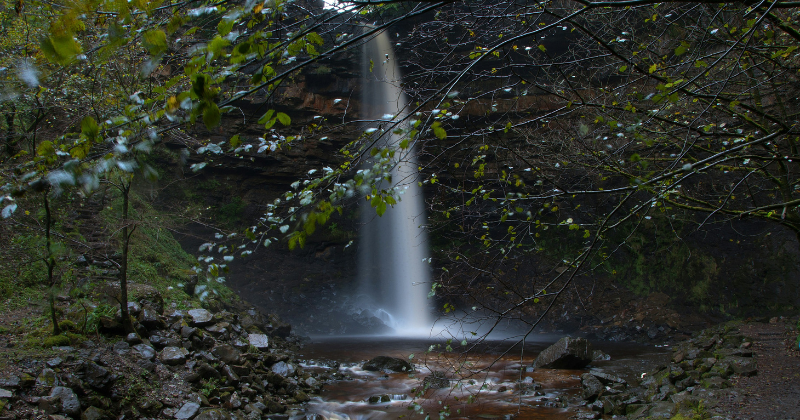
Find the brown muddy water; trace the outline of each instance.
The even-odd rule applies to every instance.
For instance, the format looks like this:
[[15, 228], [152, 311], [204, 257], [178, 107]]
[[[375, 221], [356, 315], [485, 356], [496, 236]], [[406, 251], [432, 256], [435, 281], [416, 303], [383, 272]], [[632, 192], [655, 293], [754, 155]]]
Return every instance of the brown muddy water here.
[[[322, 392], [309, 403], [309, 412], [321, 414], [330, 419], [386, 420], [391, 419], [435, 419], [441, 416], [451, 419], [568, 419], [587, 408], [576, 406], [581, 394], [580, 375], [589, 370], [530, 369], [531, 364], [539, 352], [559, 339], [562, 335], [539, 334], [528, 337], [524, 345], [510, 341], [486, 341], [480, 344], [451, 342], [449, 351], [443, 340], [381, 336], [317, 337], [305, 345], [299, 356], [307, 370], [331, 373], [330, 361], [339, 362], [338, 372], [346, 379], [335, 380], [325, 385]], [[593, 342], [594, 347], [610, 354], [611, 360], [593, 362], [590, 367], [616, 374], [635, 384], [644, 372], [668, 361], [670, 348], [620, 342]], [[402, 358], [413, 362], [418, 372], [388, 374], [364, 371], [361, 367], [365, 361], [380, 355]], [[445, 371], [451, 386], [445, 389], [429, 389], [423, 392], [422, 380], [433, 371]], [[388, 396], [391, 401], [376, 403], [367, 402], [372, 396]]]

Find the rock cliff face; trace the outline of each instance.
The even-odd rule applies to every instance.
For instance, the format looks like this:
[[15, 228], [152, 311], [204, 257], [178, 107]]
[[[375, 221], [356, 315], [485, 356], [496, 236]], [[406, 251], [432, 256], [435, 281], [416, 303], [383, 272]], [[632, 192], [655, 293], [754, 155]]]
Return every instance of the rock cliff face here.
[[[726, 225], [687, 232], [679, 241], [660, 242], [659, 226], [644, 227], [635, 247], [619, 251], [617, 276], [597, 272], [585, 277], [564, 302], [559, 313], [550, 318], [549, 328], [571, 330], [583, 327], [585, 332], [602, 339], [662, 339], [699, 326], [690, 318], [677, 319], [679, 305], [721, 316], [734, 315], [746, 316], [765, 309], [776, 312], [800, 306], [800, 255], [794, 236], [768, 226], [745, 222], [736, 226]], [[264, 129], [254, 122], [269, 108], [292, 115], [292, 130], [307, 133], [307, 140], [263, 156], [244, 152], [239, 157], [223, 156], [214, 158], [189, 186], [177, 186], [166, 189], [164, 204], [194, 201], [206, 209], [202, 215], [216, 223], [227, 221], [238, 230], [263, 214], [266, 205], [286, 191], [294, 180], [305, 178], [309, 171], [337, 164], [337, 150], [360, 135], [360, 80], [359, 51], [351, 51], [335, 60], [327, 60], [297, 76], [270, 98], [257, 97], [237, 104], [241, 111], [228, 114], [220, 132], [169, 133], [167, 140], [172, 148], [198, 148], [202, 139], [225, 140], [235, 133], [252, 138], [264, 136]], [[337, 334], [381, 331], [381, 322], [353, 305], [358, 244], [359, 210], [355, 198], [342, 215], [337, 215], [311, 238], [305, 248], [290, 251], [279, 245], [261, 251], [232, 263], [229, 286], [266, 311], [278, 313], [292, 323], [299, 332], [310, 334]], [[547, 110], [550, 105], [546, 95], [500, 98], [491, 103], [473, 102], [464, 110], [464, 125], [486, 118], [487, 113], [527, 109]], [[199, 223], [181, 240], [186, 250], [193, 253], [213, 232]], [[552, 262], [540, 255], [523, 264], [536, 273]], [[324, 132], [311, 131], [324, 119]], [[446, 243], [433, 232], [431, 242]], [[667, 299], [646, 299], [659, 292]], [[524, 276], [509, 281], [526, 282]]]

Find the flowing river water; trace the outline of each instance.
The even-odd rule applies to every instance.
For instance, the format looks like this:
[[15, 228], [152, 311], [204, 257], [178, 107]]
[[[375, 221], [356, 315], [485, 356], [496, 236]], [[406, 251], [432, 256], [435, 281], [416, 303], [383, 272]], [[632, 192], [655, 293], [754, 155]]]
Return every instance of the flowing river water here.
[[[435, 420], [441, 411], [447, 411], [450, 419], [568, 419], [575, 414], [575, 409], [562, 408], [562, 401], [578, 401], [581, 391], [580, 376], [585, 370], [530, 369], [531, 364], [539, 352], [556, 341], [561, 336], [541, 334], [527, 341], [522, 352], [522, 346], [502, 341], [485, 341], [468, 352], [458, 343], [451, 344], [453, 351], [445, 351], [446, 344], [432, 340], [386, 336], [318, 337], [304, 347], [299, 356], [307, 370], [326, 372], [337, 370], [334, 378], [310, 404], [310, 412], [320, 414], [329, 419], [423, 419], [428, 415]], [[610, 355], [610, 360], [593, 362], [591, 366], [621, 376], [630, 382], [655, 365], [666, 363], [669, 349], [632, 343], [608, 342], [594, 342], [594, 346]], [[380, 355], [407, 359], [413, 354], [412, 361], [417, 369], [415, 373], [386, 373], [364, 371], [361, 367], [365, 361]], [[434, 371], [445, 371], [451, 380], [448, 388], [427, 390], [420, 394], [422, 379]], [[370, 397], [389, 396], [389, 401], [369, 403]], [[461, 367], [461, 380], [453, 371]]]

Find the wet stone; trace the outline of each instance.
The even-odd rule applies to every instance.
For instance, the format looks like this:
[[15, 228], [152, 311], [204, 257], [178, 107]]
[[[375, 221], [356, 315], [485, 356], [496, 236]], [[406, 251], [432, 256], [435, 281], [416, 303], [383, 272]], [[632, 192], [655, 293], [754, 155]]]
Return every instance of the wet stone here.
[[204, 411], [196, 417], [196, 420], [232, 420], [232, 418], [228, 411], [220, 408], [212, 409]]
[[191, 419], [196, 416], [200, 408], [200, 404], [195, 402], [186, 402], [174, 416], [177, 420], [187, 420]]
[[250, 334], [248, 337], [249, 343], [260, 350], [264, 350], [269, 347], [269, 343], [268, 336], [264, 334]]
[[557, 342], [540, 353], [532, 365], [536, 368], [561, 369], [581, 369], [587, 366], [592, 360], [592, 349], [587, 339], [579, 338], [563, 337]]
[[385, 356], [378, 356], [363, 364], [362, 369], [369, 371], [376, 371], [388, 373], [397, 372], [397, 373], [406, 372], [413, 372], [414, 370], [413, 366], [407, 361], [403, 359]]
[[651, 407], [648, 413], [648, 418], [657, 419], [668, 419], [672, 418], [675, 413], [675, 405], [670, 402], [655, 402]]
[[372, 396], [368, 398], [368, 403], [373, 404], [383, 403], [390, 402], [391, 400], [390, 396], [386, 394], [382, 394], [384, 395], [378, 395]]
[[70, 415], [75, 415], [80, 413], [80, 403], [77, 396], [73, 390], [69, 388], [60, 386], [55, 386], [50, 393], [50, 397], [56, 398], [60, 403], [60, 411]]
[[596, 369], [592, 369], [589, 373], [594, 376], [598, 379], [604, 384], [609, 384], [616, 383], [625, 385], [627, 382], [622, 378], [618, 376], [612, 374], [606, 373], [600, 370]]
[[205, 328], [208, 332], [216, 336], [222, 335], [228, 331], [226, 327], [226, 325], [230, 325], [226, 322], [221, 322], [223, 323], [218, 323]]
[[118, 354], [122, 356], [127, 355], [130, 351], [130, 346], [127, 342], [121, 341], [118, 342], [113, 345], [113, 351]]
[[61, 358], [57, 357], [54, 358], [49, 360], [46, 363], [48, 367], [53, 368], [57, 367], [62, 364], [63, 360]]
[[133, 353], [139, 357], [143, 359], [149, 360], [153, 360], [156, 354], [156, 352], [154, 348], [145, 344], [138, 344], [132, 347]]
[[83, 367], [84, 381], [93, 388], [100, 390], [108, 388], [114, 381], [115, 377], [106, 369], [93, 362], [87, 362]]
[[274, 373], [284, 377], [292, 377], [295, 373], [295, 368], [292, 364], [281, 361], [274, 364], [271, 369]]
[[747, 357], [730, 357], [728, 360], [730, 361], [730, 365], [733, 371], [734, 372], [742, 376], [753, 376], [757, 374], [757, 367], [756, 362], [754, 359]]
[[240, 352], [233, 347], [226, 344], [222, 344], [214, 347], [211, 352], [213, 355], [217, 357], [224, 362], [230, 364], [234, 364], [238, 362], [241, 356]]
[[180, 330], [181, 337], [185, 339], [188, 339], [193, 336], [196, 332], [196, 328], [191, 327], [187, 326], [183, 326]]
[[213, 323], [213, 314], [209, 311], [205, 309], [193, 309], [188, 311], [188, 314], [191, 319], [191, 324], [195, 326], [204, 326], [209, 325]]
[[16, 376], [10, 376], [12, 377], [5, 378], [1, 378], [0, 381], [0, 387], [7, 388], [17, 388], [21, 386], [21, 381], [20, 377]]
[[107, 418], [104, 411], [101, 409], [93, 406], [89, 406], [81, 415], [81, 420], [102, 420]]
[[440, 371], [433, 371], [430, 375], [424, 378], [422, 384], [423, 388], [428, 389], [426, 388], [439, 389], [447, 388], [450, 386], [450, 382], [445, 373]]
[[604, 390], [604, 386], [596, 376], [590, 373], [585, 373], [581, 375], [581, 383], [583, 387], [583, 398], [587, 400], [591, 400], [598, 397], [603, 390]]
[[160, 352], [159, 358], [162, 363], [170, 365], [176, 365], [183, 364], [186, 360], [189, 353], [185, 348], [175, 347], [166, 347]]
[[11, 391], [4, 389], [0, 388], [0, 398], [7, 398], [5, 399], [11, 398], [13, 397], [13, 393]]
[[36, 385], [46, 387], [51, 387], [56, 385], [57, 381], [55, 372], [51, 369], [47, 368], [42, 370], [42, 371], [36, 380]]
[[156, 311], [146, 306], [143, 309], [139, 317], [139, 322], [143, 325], [149, 329], [157, 328], [162, 325], [162, 321], [160, 320]]

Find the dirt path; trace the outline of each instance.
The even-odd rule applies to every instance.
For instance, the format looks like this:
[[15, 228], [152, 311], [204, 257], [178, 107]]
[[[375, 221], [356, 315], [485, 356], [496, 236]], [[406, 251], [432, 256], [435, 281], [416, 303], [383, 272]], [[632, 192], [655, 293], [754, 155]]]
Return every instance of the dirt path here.
[[732, 379], [732, 387], [711, 410], [734, 420], [765, 420], [769, 419], [782, 420], [800, 420], [800, 352], [795, 349], [797, 333], [792, 324], [781, 322], [772, 323], [748, 323], [740, 327], [741, 333], [754, 339], [753, 348], [758, 365], [758, 375], [751, 377]]

